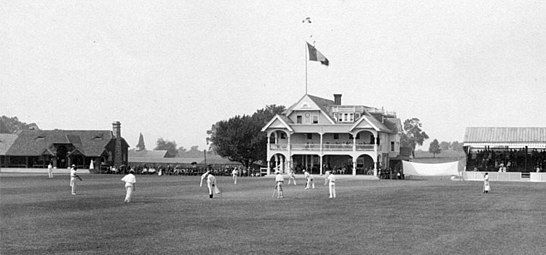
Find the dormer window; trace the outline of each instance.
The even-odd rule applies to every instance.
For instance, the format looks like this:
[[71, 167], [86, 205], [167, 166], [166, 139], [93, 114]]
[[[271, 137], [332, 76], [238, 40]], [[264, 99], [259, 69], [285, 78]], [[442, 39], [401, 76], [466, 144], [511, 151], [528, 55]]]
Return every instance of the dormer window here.
[[302, 116], [301, 115], [297, 115], [296, 118], [296, 123], [298, 124], [302, 124]]
[[312, 117], [312, 123], [314, 124], [318, 124], [318, 117], [319, 116], [315, 115], [313, 116]]

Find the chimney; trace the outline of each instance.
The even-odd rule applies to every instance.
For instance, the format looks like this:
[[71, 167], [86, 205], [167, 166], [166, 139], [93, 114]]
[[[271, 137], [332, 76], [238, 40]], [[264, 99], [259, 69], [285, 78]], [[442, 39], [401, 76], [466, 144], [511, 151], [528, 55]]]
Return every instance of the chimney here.
[[113, 134], [115, 138], [121, 138], [121, 127], [120, 127], [121, 125], [119, 121], [114, 121], [112, 125], [113, 125]]
[[334, 104], [337, 105], [341, 105], [341, 98], [342, 94], [334, 94]]

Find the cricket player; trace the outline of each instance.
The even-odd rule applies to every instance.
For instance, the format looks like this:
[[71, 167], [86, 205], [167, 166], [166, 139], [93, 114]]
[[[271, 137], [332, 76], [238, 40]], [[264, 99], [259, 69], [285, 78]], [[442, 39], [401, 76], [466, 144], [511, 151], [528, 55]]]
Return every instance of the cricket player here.
[[279, 171], [276, 172], [275, 183], [275, 187], [277, 191], [277, 198], [283, 198], [283, 193], [282, 186], [284, 182], [284, 178], [280, 173]]
[[120, 180], [124, 182], [125, 182], [126, 194], [125, 200], [124, 201], [125, 203], [129, 203], [131, 200], [132, 194], [135, 189], [136, 178], [134, 175], [135, 171], [132, 169], [128, 172], [130, 173], [126, 175]]
[[486, 194], [490, 191], [490, 186], [488, 173], [485, 173], [484, 176], [484, 186], [483, 193], [487, 193]]
[[331, 172], [332, 171], [328, 170], [325, 172], [325, 178], [324, 185], [327, 185], [328, 182], [328, 178]]
[[237, 184], [238, 170], [239, 169], [235, 168], [232, 170], [232, 177], [234, 181], [234, 184]]
[[305, 189], [309, 189], [312, 185], [313, 190], [315, 187], [314, 183], [314, 179], [313, 177], [308, 171], [304, 170], [303, 173], [304, 171], [304, 176], [306, 179], [306, 184]]
[[289, 180], [288, 183], [289, 185], [291, 180], [292, 180], [294, 184], [295, 185], [296, 185], [296, 181], [294, 171], [293, 169], [290, 169], [288, 173]]
[[51, 163], [49, 163], [48, 166], [48, 178], [53, 178], [53, 167]]
[[76, 173], [77, 169], [75, 165], [72, 165], [70, 172], [70, 183], [72, 195], [76, 195], [76, 179], [79, 179], [81, 182], [82, 180], [82, 178]]
[[329, 182], [329, 194], [330, 194], [329, 198], [335, 198], [336, 196], [335, 186], [335, 182], [336, 178], [335, 177], [334, 172], [331, 172], [328, 177], [327, 179]]
[[210, 172], [211, 171], [206, 171], [201, 177], [200, 187], [202, 187], [203, 181], [204, 180], [206, 179], [207, 185], [209, 192], [209, 197], [212, 198], [213, 198], [213, 191], [218, 194], [220, 194], [220, 191], [217, 186], [216, 179]]

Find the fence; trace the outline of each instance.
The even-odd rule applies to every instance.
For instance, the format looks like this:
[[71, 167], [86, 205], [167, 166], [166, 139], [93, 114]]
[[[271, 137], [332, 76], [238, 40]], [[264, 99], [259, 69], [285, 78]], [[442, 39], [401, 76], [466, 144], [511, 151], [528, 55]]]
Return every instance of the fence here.
[[490, 182], [491, 181], [522, 181], [521, 172], [474, 172], [470, 171], [472, 172], [464, 172], [463, 175], [464, 180], [475, 180], [482, 181], [484, 178], [484, 173], [488, 173]]
[[530, 181], [533, 182], [546, 182], [546, 173], [532, 173], [531, 171], [530, 176]]

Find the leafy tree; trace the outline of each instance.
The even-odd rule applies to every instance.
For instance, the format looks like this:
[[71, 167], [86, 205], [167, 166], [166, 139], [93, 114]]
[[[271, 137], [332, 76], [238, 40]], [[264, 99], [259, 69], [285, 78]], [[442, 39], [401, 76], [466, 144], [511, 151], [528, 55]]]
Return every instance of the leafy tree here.
[[450, 142], [443, 141], [439, 143], [439, 148], [443, 151], [445, 151], [450, 150], [451, 146]]
[[136, 145], [136, 149], [139, 151], [147, 149], [145, 147], [145, 145], [142, 133], [140, 133], [138, 144]]
[[0, 117], [0, 133], [12, 133], [16, 132], [20, 130], [31, 130], [29, 129], [39, 130], [38, 126], [34, 123], [27, 124], [27, 123], [19, 121], [20, 120], [16, 117], [11, 117], [11, 118], [4, 115]]
[[463, 151], [463, 143], [459, 143], [458, 141], [453, 141], [451, 144], [451, 149], [455, 151]]
[[424, 141], [430, 137], [421, 129], [422, 124], [418, 118], [411, 118], [413, 119], [408, 119], [404, 121], [404, 130], [401, 137], [401, 143], [402, 147], [408, 147], [412, 148], [413, 155], [417, 144], [418, 145], [422, 145]]
[[217, 154], [230, 160], [239, 162], [248, 168], [252, 164], [257, 161], [265, 161], [267, 152], [266, 148], [267, 140], [267, 135], [261, 131], [264, 125], [273, 118], [276, 114], [280, 114], [285, 110], [284, 106], [269, 105], [262, 109], [257, 110], [252, 116], [245, 115], [241, 116], [236, 116], [229, 119], [220, 121], [213, 125], [211, 129], [207, 132], [210, 136], [211, 147]]
[[443, 150], [440, 147], [439, 143], [437, 139], [434, 139], [430, 144], [429, 148], [429, 152], [433, 154], [434, 158], [435, 156], [435, 155], [440, 153]]
[[154, 150], [167, 150], [166, 157], [175, 157], [177, 154], [177, 146], [175, 141], [170, 141], [162, 139], [164, 138], [159, 138], [156, 143], [156, 146]]

